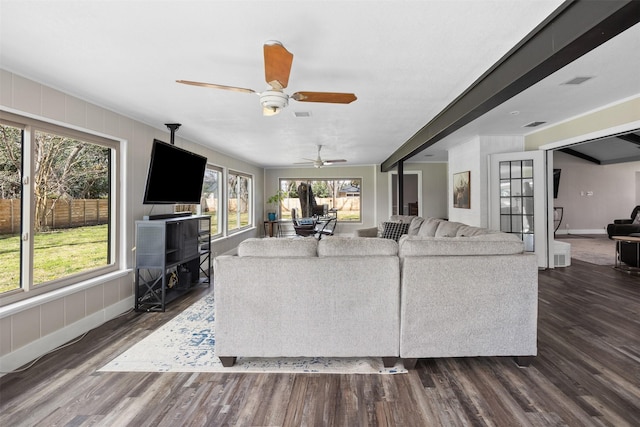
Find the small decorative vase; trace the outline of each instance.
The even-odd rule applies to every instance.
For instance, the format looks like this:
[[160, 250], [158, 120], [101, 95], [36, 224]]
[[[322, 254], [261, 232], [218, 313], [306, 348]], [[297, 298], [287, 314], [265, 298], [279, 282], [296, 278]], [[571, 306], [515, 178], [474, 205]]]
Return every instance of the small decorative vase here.
[[272, 212], [269, 212], [268, 215], [268, 220], [271, 221], [275, 221], [276, 219], [276, 213]]

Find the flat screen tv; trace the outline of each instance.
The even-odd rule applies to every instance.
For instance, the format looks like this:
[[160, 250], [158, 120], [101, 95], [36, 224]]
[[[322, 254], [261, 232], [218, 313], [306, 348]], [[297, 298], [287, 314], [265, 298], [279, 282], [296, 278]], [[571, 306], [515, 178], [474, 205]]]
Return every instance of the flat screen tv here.
[[560, 179], [561, 173], [561, 169], [554, 169], [553, 172], [553, 178], [554, 188], [553, 186], [554, 194], [554, 199], [558, 197], [558, 192]]
[[143, 204], [200, 204], [201, 195], [207, 158], [161, 141], [154, 138], [145, 190]]

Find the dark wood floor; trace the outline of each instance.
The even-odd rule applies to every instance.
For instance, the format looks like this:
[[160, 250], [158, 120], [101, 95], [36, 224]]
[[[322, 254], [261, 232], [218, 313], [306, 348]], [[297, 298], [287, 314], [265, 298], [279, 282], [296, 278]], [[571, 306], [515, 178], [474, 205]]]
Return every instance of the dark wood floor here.
[[539, 355], [528, 368], [519, 368], [508, 358], [474, 358], [420, 360], [415, 370], [406, 375], [232, 374], [192, 373], [99, 373], [95, 371], [210, 290], [199, 291], [173, 304], [166, 313], [130, 313], [91, 332], [80, 342], [47, 356], [25, 372], [8, 374], [0, 379], [0, 426], [77, 426], [94, 425], [117, 426], [222, 426], [226, 425], [347, 426], [507, 426], [526, 425], [611, 426], [640, 425], [640, 277], [573, 260], [571, 267], [540, 272], [539, 327]]

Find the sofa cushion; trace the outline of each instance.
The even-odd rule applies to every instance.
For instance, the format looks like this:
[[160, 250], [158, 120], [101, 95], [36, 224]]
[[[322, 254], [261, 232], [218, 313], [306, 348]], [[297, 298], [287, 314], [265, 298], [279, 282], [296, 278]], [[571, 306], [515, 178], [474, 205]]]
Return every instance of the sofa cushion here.
[[389, 222], [383, 222], [383, 229], [382, 238], [391, 239], [395, 240], [397, 242], [402, 235], [407, 233], [409, 227], [409, 223]]
[[437, 229], [435, 233], [435, 237], [456, 237], [458, 229], [463, 226], [465, 226], [465, 224], [457, 222], [451, 221], [441, 221], [439, 224]]
[[456, 237], [466, 237], [498, 233], [497, 231], [488, 229], [487, 228], [477, 227], [466, 225], [462, 225], [464, 226], [459, 227], [456, 234]]
[[439, 224], [445, 220], [434, 218], [429, 217], [424, 220], [417, 234], [417, 235], [425, 237], [434, 237]]
[[391, 215], [389, 221], [390, 222], [400, 222], [408, 224], [410, 224], [412, 221], [416, 216], [410, 215]]
[[361, 256], [397, 256], [398, 252], [398, 245], [393, 239], [373, 238], [359, 238], [328, 236], [319, 241], [317, 250], [320, 257]]
[[411, 222], [407, 233], [409, 235], [417, 235], [424, 221], [424, 218], [420, 217], [414, 217]]
[[317, 257], [317, 246], [318, 242], [313, 236], [308, 237], [303, 237], [282, 239], [278, 238], [250, 238], [242, 241], [238, 247], [238, 256], [243, 257]]
[[497, 233], [467, 237], [432, 237], [408, 236], [403, 238], [399, 245], [399, 255], [402, 259], [404, 257], [421, 256], [441, 256], [482, 255], [492, 255], [515, 254], [524, 252], [524, 243], [515, 235], [504, 233]]
[[[410, 224], [415, 217], [416, 216], [402, 215], [391, 215], [387, 222], [403, 223]], [[377, 237], [382, 237], [384, 232], [384, 222], [379, 222], [377, 230]], [[373, 236], [367, 235], [363, 235], [360, 237], [371, 237]]]

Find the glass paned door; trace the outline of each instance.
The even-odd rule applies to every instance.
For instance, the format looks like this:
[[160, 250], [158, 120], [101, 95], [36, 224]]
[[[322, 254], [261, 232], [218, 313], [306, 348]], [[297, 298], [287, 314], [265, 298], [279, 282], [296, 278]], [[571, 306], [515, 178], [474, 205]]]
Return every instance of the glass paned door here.
[[514, 234], [523, 240], [526, 251], [536, 253], [538, 260], [538, 266], [543, 269], [553, 265], [553, 260], [549, 250], [549, 245], [553, 240], [553, 227], [549, 228], [548, 224], [553, 223], [547, 208], [548, 194], [552, 177], [548, 171], [552, 170], [551, 159], [547, 159], [547, 152], [538, 150], [523, 152], [494, 154], [490, 156], [489, 187], [489, 218], [490, 228]]
[[500, 231], [516, 234], [524, 241], [526, 251], [535, 252], [535, 241], [534, 236], [535, 224], [534, 199], [533, 160], [506, 160], [499, 162], [500, 178]]

